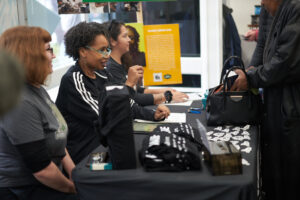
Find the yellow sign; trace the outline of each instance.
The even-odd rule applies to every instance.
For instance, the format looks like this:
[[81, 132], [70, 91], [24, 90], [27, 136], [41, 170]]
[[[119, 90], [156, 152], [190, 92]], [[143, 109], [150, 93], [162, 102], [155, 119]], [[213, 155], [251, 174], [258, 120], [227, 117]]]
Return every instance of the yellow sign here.
[[181, 66], [180, 59], [181, 56], [180, 51], [180, 45], [179, 24], [167, 24], [165, 25], [144, 25], [144, 37], [146, 53], [146, 66], [144, 69], [144, 86], [155, 85], [182, 84]]

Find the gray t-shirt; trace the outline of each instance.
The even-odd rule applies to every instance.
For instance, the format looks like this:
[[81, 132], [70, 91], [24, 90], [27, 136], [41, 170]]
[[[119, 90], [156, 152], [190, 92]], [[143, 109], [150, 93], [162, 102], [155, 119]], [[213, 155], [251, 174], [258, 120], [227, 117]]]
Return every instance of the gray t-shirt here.
[[16, 146], [24, 144], [29, 144], [36, 141], [45, 140], [46, 146], [46, 150], [54, 163], [59, 167], [61, 159], [65, 156], [65, 151], [68, 128], [64, 119], [55, 105], [51, 100], [45, 89], [43, 87], [37, 88], [27, 84], [22, 95], [22, 100], [16, 108], [2, 119], [0, 123], [0, 187], [11, 187], [27, 185], [37, 183], [32, 174], [32, 173], [26, 166], [21, 155]]

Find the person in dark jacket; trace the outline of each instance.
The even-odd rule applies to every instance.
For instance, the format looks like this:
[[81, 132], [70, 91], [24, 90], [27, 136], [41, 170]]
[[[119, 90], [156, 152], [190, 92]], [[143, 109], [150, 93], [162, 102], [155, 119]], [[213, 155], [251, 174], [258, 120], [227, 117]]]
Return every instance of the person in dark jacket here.
[[[273, 21], [273, 16], [268, 13], [264, 7], [261, 7], [261, 9], [259, 21], [259, 31], [258, 35], [257, 44], [251, 59], [249, 66], [258, 67], [261, 65], [263, 65], [263, 55], [266, 41], [269, 34], [270, 29]], [[266, 128], [264, 124], [261, 124], [261, 129], [262, 133], [267, 132], [265, 129]], [[264, 192], [262, 190], [261, 195], [262, 196], [264, 196]]]
[[[99, 138], [94, 125], [100, 116], [100, 104], [103, 100], [105, 96], [104, 85], [110, 83], [110, 78], [109, 74], [103, 71], [110, 54], [109, 44], [107, 39], [108, 35], [106, 29], [100, 24], [93, 22], [89, 23], [83, 22], [71, 28], [66, 34], [65, 37], [66, 53], [76, 61], [75, 65], [70, 68], [62, 78], [56, 102], [57, 106], [66, 120], [69, 128], [69, 133], [67, 143], [67, 148], [74, 162], [78, 163], [100, 144]], [[151, 120], [151, 121], [160, 120], [167, 118], [170, 112], [166, 106], [158, 106], [155, 111], [138, 106], [133, 100], [131, 100], [132, 118]], [[143, 73], [143, 67], [134, 67], [128, 71], [128, 79], [125, 83], [130, 93], [133, 95], [134, 91], [132, 88]]]
[[[265, 8], [274, 18], [264, 49], [263, 59], [263, 63], [257, 67], [250, 67], [247, 73], [250, 81], [250, 87], [260, 87], [264, 88], [265, 113], [263, 123], [266, 129], [262, 133], [262, 145], [261, 149], [262, 157], [262, 181], [263, 189], [266, 193], [266, 198], [274, 200], [279, 199], [294, 199], [298, 194], [298, 186], [300, 178], [300, 78], [300, 59], [299, 55], [300, 49], [300, 0], [262, 0], [262, 4]], [[241, 71], [237, 71], [239, 75], [232, 88], [236, 90], [245, 90], [247, 86], [246, 76]]]
[[[119, 22], [114, 19], [108, 26], [107, 24], [110, 37], [110, 41], [112, 49], [112, 53], [110, 58], [106, 66], [107, 70], [113, 77], [114, 82], [122, 84], [126, 81], [127, 71], [126, 73], [126, 68], [130, 69], [132, 67], [139, 66], [137, 65], [128, 67], [123, 65], [126, 61], [123, 56], [129, 51], [130, 47], [130, 42], [131, 40], [128, 35], [128, 31], [124, 23]], [[169, 101], [167, 96], [170, 92], [172, 95], [171, 101], [176, 102], [183, 102], [187, 100], [188, 96], [183, 93], [170, 88], [160, 89], [146, 89], [142, 87], [137, 87], [137, 93], [134, 98], [138, 104], [143, 106], [147, 105], [151, 105], [158, 104]]]

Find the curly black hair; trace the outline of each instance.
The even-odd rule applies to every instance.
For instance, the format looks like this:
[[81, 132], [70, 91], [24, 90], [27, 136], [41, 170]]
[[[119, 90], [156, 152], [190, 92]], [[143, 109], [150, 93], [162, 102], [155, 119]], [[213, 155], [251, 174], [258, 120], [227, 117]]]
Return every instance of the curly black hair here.
[[104, 35], [108, 40], [108, 33], [104, 25], [94, 22], [86, 23], [88, 22], [81, 22], [68, 30], [64, 37], [66, 49], [66, 54], [73, 58], [76, 62], [79, 58], [79, 49], [83, 47], [84, 49], [87, 46], [92, 44], [97, 36], [100, 35]]

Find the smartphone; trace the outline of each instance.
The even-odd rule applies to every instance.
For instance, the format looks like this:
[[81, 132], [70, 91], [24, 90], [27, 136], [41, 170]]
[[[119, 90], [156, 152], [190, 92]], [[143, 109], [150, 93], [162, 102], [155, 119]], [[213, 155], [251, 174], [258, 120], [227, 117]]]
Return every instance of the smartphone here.
[[198, 114], [202, 114], [201, 113], [202, 108], [195, 108], [193, 107], [188, 109], [188, 113]]
[[235, 75], [227, 78], [227, 82], [225, 83], [226, 87], [225, 89], [227, 90], [227, 91], [231, 89], [231, 88], [238, 76], [239, 75]]

